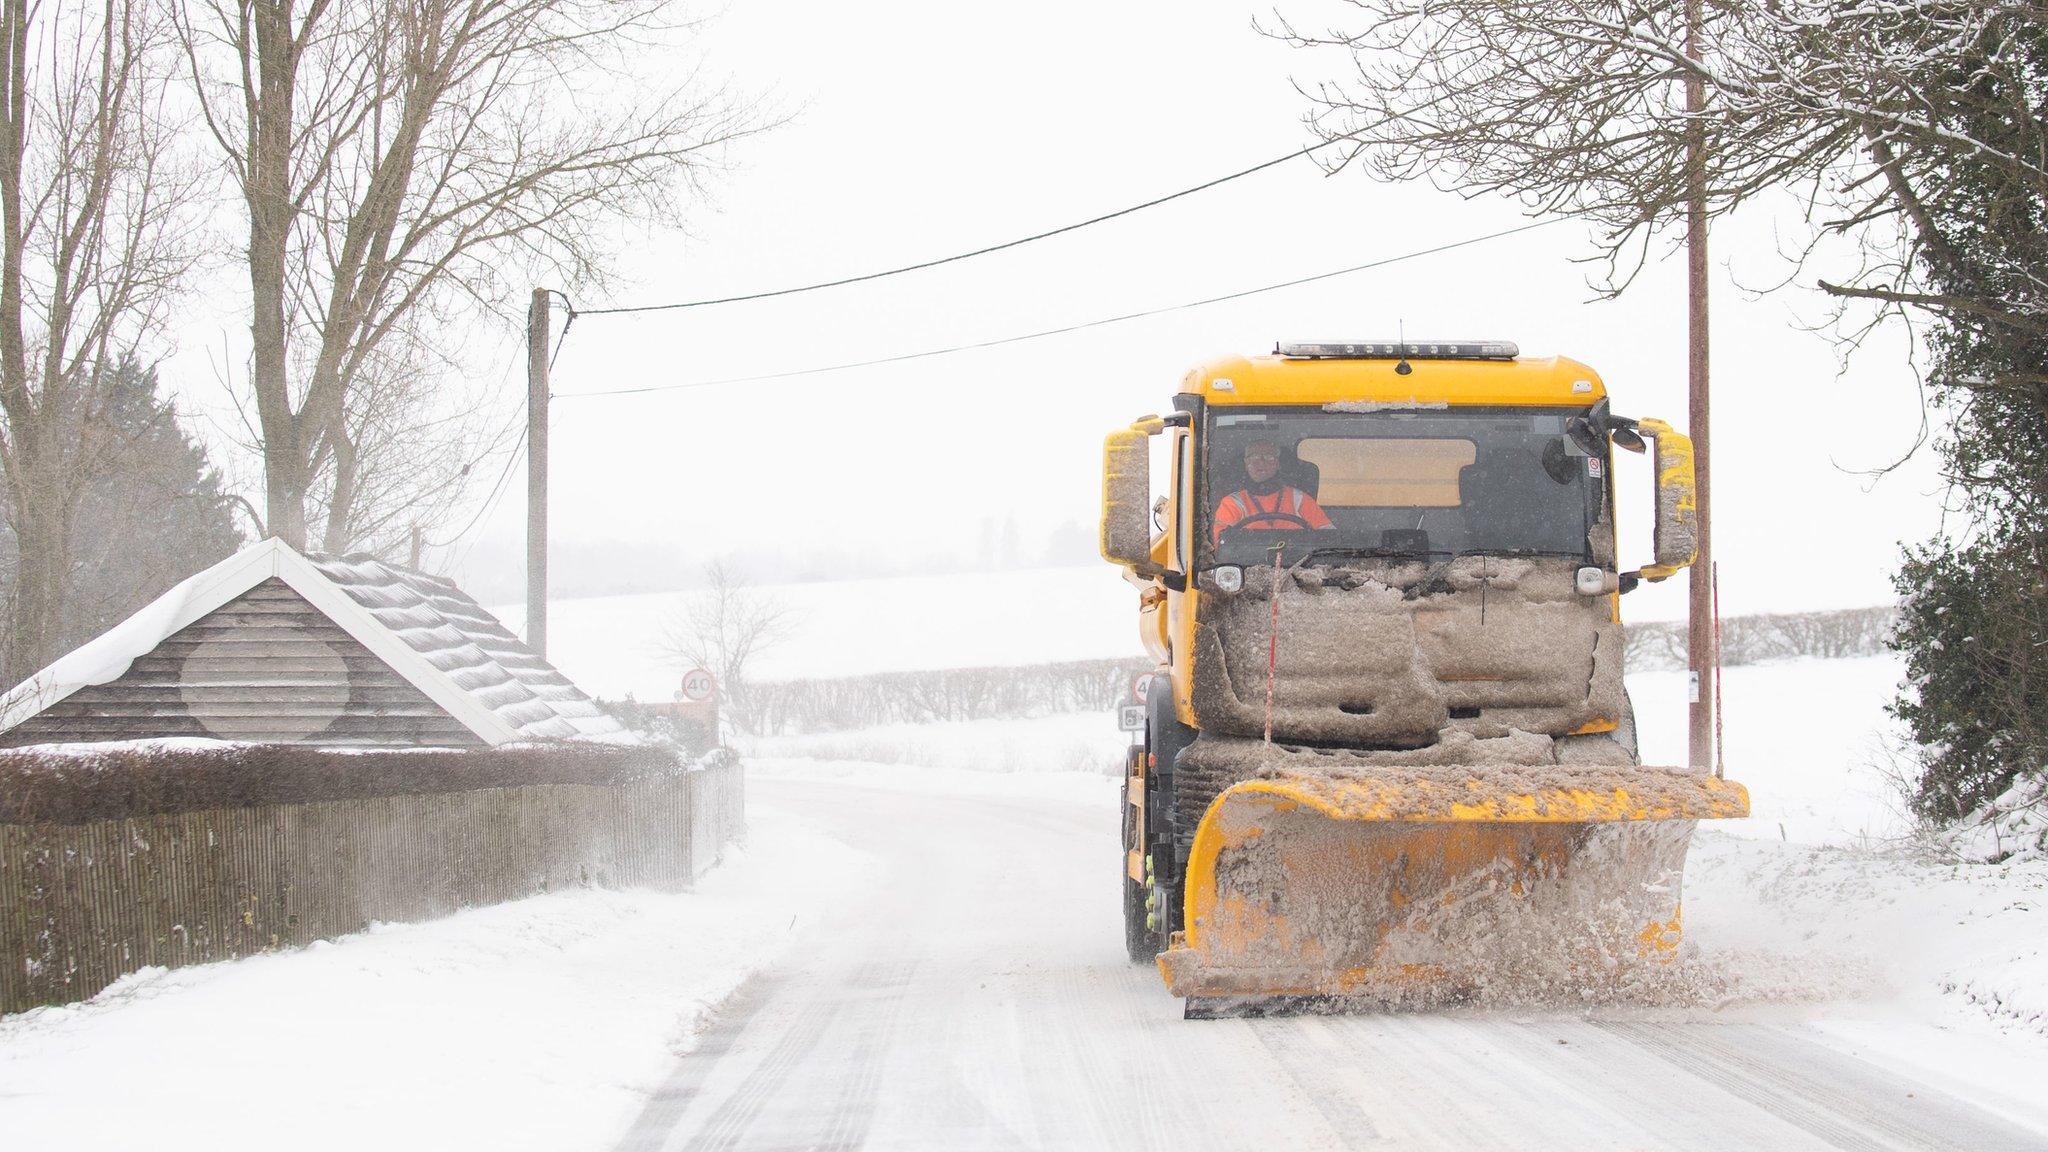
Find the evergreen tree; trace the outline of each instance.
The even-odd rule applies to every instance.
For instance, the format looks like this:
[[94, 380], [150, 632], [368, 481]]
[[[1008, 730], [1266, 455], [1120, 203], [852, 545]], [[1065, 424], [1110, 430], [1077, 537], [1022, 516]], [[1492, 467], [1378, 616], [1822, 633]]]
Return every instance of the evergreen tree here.
[[[87, 391], [95, 451], [72, 471], [80, 478], [55, 653], [61, 654], [99, 634], [188, 576], [232, 554], [243, 543], [228, 496], [203, 447], [184, 435], [171, 402], [159, 397], [156, 371], [125, 359], [100, 373]], [[0, 520], [0, 598], [11, 596], [19, 555], [10, 517]]]

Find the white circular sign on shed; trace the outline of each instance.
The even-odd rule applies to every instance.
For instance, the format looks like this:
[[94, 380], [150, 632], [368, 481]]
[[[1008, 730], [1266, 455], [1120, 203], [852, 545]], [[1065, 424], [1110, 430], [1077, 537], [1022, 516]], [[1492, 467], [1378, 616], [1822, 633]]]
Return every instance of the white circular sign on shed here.
[[715, 681], [710, 671], [698, 666], [686, 672], [681, 679], [679, 693], [681, 699], [695, 703], [700, 703], [710, 700], [715, 690]]
[[214, 737], [231, 740], [284, 743], [302, 740], [320, 733], [345, 712], [351, 698], [350, 672], [342, 655], [318, 635], [295, 626], [220, 629], [187, 653], [179, 672], [177, 690], [186, 712]]

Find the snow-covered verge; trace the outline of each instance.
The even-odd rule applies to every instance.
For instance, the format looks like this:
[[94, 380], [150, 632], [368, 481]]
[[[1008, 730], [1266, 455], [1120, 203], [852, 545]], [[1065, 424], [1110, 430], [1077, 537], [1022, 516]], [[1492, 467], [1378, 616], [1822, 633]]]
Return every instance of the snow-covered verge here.
[[[1880, 1039], [1884, 1029], [1866, 1027], [1872, 1019], [1897, 1019], [1898, 1008], [1935, 1031], [2000, 1039], [2004, 1049], [2026, 1053], [2034, 1076], [2048, 1068], [2048, 861], [2010, 862], [1999, 865], [1941, 862], [1907, 848], [1823, 848], [1745, 839], [1704, 828], [1696, 835], [1684, 878], [1686, 939], [1704, 963], [1729, 975], [1731, 992], [1741, 998], [1798, 1000], [1816, 1004], [1815, 1021], [1850, 1037]], [[1939, 1065], [1950, 1057], [1899, 1052], [1901, 1060]]]
[[380, 926], [329, 944], [220, 964], [136, 973], [82, 1004], [0, 1018], [0, 1132], [8, 1149], [249, 1148], [466, 1148], [567, 1150], [610, 1147], [722, 999], [806, 925], [871, 878], [873, 860], [787, 817], [756, 810], [748, 842], [686, 894], [580, 890], [478, 909], [429, 923]]

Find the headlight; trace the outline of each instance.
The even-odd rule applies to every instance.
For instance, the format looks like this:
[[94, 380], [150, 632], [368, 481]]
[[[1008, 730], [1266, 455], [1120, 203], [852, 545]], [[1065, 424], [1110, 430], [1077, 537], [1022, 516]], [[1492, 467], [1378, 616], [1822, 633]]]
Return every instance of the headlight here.
[[1212, 570], [1211, 575], [1217, 588], [1224, 593], [1233, 594], [1241, 590], [1243, 583], [1243, 570], [1236, 566], [1221, 566]]

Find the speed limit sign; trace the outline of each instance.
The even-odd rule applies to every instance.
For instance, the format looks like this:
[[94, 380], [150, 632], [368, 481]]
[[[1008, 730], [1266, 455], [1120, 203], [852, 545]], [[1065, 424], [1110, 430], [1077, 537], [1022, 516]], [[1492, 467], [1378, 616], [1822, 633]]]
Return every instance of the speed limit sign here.
[[696, 703], [708, 701], [714, 693], [715, 683], [713, 676], [706, 668], [698, 667], [686, 672], [681, 679], [679, 696], [684, 700]]
[[1138, 675], [1134, 680], [1132, 686], [1132, 699], [1142, 704], [1148, 700], [1150, 687], [1154, 677], [1154, 673], [1149, 672]]

